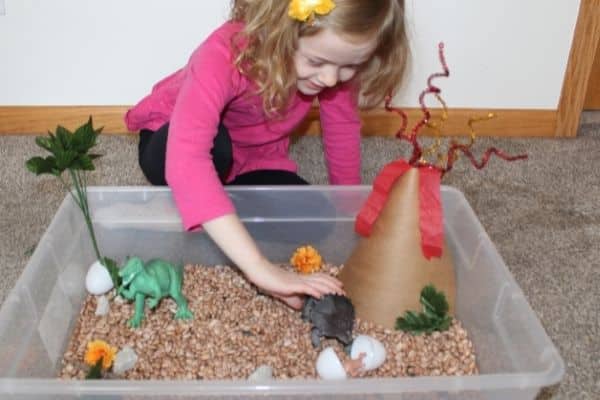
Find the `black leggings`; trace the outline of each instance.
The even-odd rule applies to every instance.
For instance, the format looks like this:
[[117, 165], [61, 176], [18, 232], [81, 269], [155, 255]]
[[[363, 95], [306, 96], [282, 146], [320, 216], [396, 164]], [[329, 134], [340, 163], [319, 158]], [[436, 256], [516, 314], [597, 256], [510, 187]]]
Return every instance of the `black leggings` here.
[[[165, 168], [166, 148], [169, 124], [167, 123], [156, 131], [141, 129], [138, 150], [140, 168], [150, 183], [154, 185], [166, 185]], [[257, 170], [239, 175], [227, 185], [305, 185], [310, 184], [298, 175], [292, 172], [283, 170]], [[211, 151], [215, 168], [223, 184], [229, 173], [233, 162], [232, 145], [228, 130], [221, 124], [215, 137]]]

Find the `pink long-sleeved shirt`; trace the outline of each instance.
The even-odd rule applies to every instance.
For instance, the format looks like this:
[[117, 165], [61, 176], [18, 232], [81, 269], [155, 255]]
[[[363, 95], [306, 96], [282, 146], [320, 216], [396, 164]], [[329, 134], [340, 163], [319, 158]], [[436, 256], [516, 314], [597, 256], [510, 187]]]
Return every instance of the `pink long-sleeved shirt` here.
[[[304, 118], [310, 109], [315, 96], [306, 96], [299, 92], [294, 95], [282, 119], [268, 119], [263, 110], [261, 97], [256, 95], [253, 83], [234, 66], [231, 44], [232, 36], [243, 28], [239, 23], [227, 22], [215, 31], [195, 50], [186, 66], [157, 83], [150, 94], [126, 113], [125, 120], [128, 130], [137, 131], [141, 129], [158, 130], [165, 122], [170, 122], [166, 159], [166, 179], [171, 189], [185, 229], [191, 230], [212, 219], [236, 212], [223, 187], [214, 168], [210, 152], [220, 121], [229, 129], [233, 150], [233, 165], [227, 181], [231, 181], [240, 174], [261, 169], [277, 169], [297, 172], [297, 166], [288, 156], [290, 133]], [[342, 84], [318, 94], [324, 148], [330, 184], [360, 184], [360, 122], [358, 114], [356, 90], [349, 84]]]

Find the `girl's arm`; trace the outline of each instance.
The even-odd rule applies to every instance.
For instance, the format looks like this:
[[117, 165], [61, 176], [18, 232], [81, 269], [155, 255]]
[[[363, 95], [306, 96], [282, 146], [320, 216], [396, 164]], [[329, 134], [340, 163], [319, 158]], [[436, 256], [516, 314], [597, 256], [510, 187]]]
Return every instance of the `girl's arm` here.
[[278, 298], [293, 308], [300, 309], [303, 303], [300, 295], [306, 294], [318, 298], [325, 294], [331, 293], [342, 294], [341, 282], [329, 275], [320, 273], [308, 275], [301, 275], [283, 269], [274, 265], [263, 256], [239, 218], [234, 214], [228, 214], [204, 223], [203, 227], [213, 240], [242, 271], [248, 279], [258, 287], [269, 294]]
[[361, 155], [360, 147], [361, 139], [361, 125], [358, 108], [357, 89], [355, 81], [349, 81], [319, 93], [320, 116], [323, 132], [322, 138], [329, 176], [329, 183], [347, 185], [360, 183]]
[[262, 290], [280, 299], [293, 308], [299, 308], [303, 305], [300, 295], [306, 294], [317, 297], [327, 293], [341, 293], [341, 283], [336, 279], [325, 274], [301, 275], [287, 271], [274, 265], [263, 256], [236, 214], [232, 203], [221, 184], [213, 165], [210, 152], [224, 106], [238, 93], [239, 73], [231, 63], [230, 42], [228, 36], [214, 35], [194, 53], [190, 61], [172, 113], [167, 146], [166, 177], [186, 230], [192, 230], [202, 226], [216, 244], [244, 274], [249, 280]]

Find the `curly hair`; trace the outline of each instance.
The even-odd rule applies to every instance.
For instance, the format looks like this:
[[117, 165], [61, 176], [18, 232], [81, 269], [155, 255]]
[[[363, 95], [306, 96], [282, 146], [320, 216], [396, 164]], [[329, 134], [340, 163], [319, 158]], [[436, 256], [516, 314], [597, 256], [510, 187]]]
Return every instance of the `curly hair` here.
[[295, 89], [296, 79], [294, 56], [300, 37], [314, 35], [327, 28], [340, 35], [355, 40], [377, 37], [377, 45], [370, 60], [359, 70], [356, 78], [359, 84], [361, 97], [361, 106], [371, 108], [381, 104], [385, 97], [394, 93], [400, 86], [406, 67], [409, 50], [405, 27], [405, 13], [404, 0], [335, 0], [336, 6], [328, 15], [315, 15], [311, 23], [298, 21], [288, 16], [289, 0], [232, 0], [231, 20], [243, 22], [244, 27], [239, 36], [234, 37], [232, 44], [236, 52], [235, 63], [240, 72], [252, 79], [257, 87], [257, 93], [262, 97], [264, 110], [268, 114], [276, 114], [284, 110]]

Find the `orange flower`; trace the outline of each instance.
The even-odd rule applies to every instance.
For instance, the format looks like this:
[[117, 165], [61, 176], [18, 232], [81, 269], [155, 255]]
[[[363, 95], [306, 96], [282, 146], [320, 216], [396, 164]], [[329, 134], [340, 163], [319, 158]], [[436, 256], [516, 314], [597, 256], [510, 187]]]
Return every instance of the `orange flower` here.
[[87, 365], [94, 366], [102, 357], [102, 368], [107, 369], [111, 367], [115, 357], [116, 352], [116, 348], [111, 346], [103, 340], [95, 340], [88, 343], [86, 352], [85, 357], [85, 361]]
[[335, 4], [333, 0], [291, 0], [289, 5], [288, 14], [290, 17], [303, 22], [310, 20], [314, 17], [314, 14], [325, 15], [335, 8]]
[[290, 260], [290, 262], [295, 268], [299, 272], [304, 274], [308, 274], [316, 272], [320, 270], [322, 265], [322, 258], [316, 249], [309, 245], [297, 248]]

